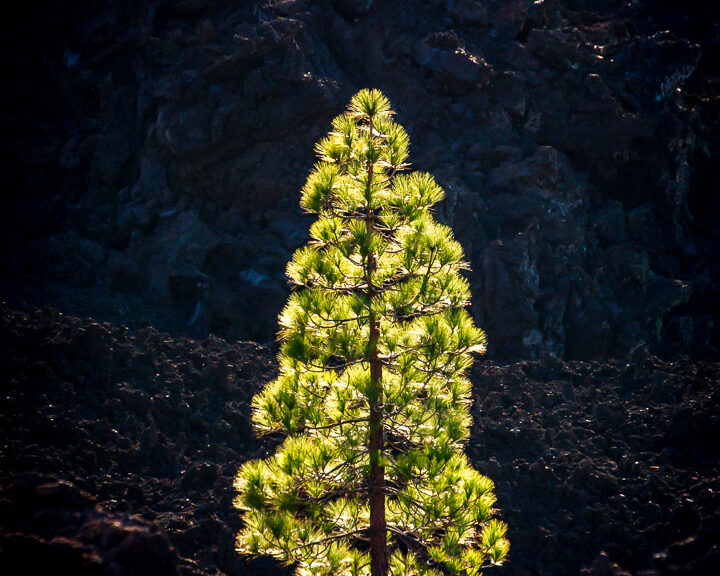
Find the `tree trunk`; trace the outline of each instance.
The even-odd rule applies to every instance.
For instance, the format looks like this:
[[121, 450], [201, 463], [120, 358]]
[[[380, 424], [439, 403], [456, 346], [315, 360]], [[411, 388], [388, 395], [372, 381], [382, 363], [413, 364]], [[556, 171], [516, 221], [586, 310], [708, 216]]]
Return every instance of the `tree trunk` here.
[[387, 545], [386, 540], [385, 491], [385, 468], [383, 462], [384, 435], [382, 413], [383, 392], [382, 387], [382, 369], [375, 346], [379, 337], [379, 328], [377, 319], [371, 318], [370, 333], [370, 339], [373, 346], [370, 359], [370, 368], [373, 393], [370, 405], [370, 416], [369, 420], [370, 436], [369, 440], [370, 462], [369, 488], [370, 492], [370, 538], [371, 576], [386, 576], [388, 571]]

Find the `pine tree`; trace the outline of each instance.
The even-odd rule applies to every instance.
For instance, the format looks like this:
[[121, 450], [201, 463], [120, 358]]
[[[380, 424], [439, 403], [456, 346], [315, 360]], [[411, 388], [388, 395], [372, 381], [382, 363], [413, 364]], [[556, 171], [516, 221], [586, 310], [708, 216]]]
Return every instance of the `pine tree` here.
[[239, 553], [272, 556], [297, 567], [296, 575], [399, 576], [458, 574], [475, 575], [488, 566], [502, 563], [509, 548], [505, 524], [494, 518], [494, 484], [471, 467], [462, 449], [469, 438], [471, 385], [464, 374], [472, 363], [472, 352], [485, 352], [485, 336], [464, 309], [469, 304], [469, 285], [459, 272], [468, 267], [450, 229], [434, 221], [430, 208], [445, 195], [429, 173], [406, 173], [409, 139], [404, 129], [393, 121], [389, 100], [377, 90], [362, 90], [352, 98], [347, 112], [334, 119], [332, 132], [315, 146], [319, 159], [302, 190], [301, 207], [318, 216], [310, 230], [311, 242], [296, 252], [286, 270], [295, 288], [280, 316], [279, 376], [253, 398], [253, 423], [260, 434], [278, 433], [287, 437], [272, 457], [246, 462], [237, 473], [235, 506], [243, 511], [244, 527], [236, 538]]

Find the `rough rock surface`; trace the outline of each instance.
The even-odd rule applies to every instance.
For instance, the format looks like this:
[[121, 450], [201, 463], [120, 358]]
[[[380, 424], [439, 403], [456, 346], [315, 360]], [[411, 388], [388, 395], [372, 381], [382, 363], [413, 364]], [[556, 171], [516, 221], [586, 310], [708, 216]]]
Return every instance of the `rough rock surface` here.
[[139, 519], [107, 514], [95, 503], [95, 499], [66, 481], [57, 481], [32, 474], [19, 475], [13, 478], [0, 492], [0, 554], [4, 573], [8, 576], [23, 576], [33, 574], [70, 574], [83, 576], [102, 575], [127, 576], [178, 576], [177, 555], [171, 547], [166, 534], [153, 524]]
[[[248, 561], [234, 553], [234, 534], [241, 521], [232, 506], [232, 479], [241, 462], [272, 450], [271, 441], [262, 443], [252, 435], [249, 423], [249, 399], [276, 371], [273, 349], [247, 342], [229, 343], [214, 336], [203, 340], [177, 339], [151, 328], [135, 329], [65, 315], [48, 308], [27, 312], [2, 308], [0, 319], [0, 361], [4, 374], [0, 413], [0, 565], [18, 567], [16, 574], [29, 573], [37, 550], [83, 574], [126, 574], [241, 575], [290, 574], [269, 560]], [[667, 363], [638, 346], [626, 361], [562, 361], [553, 357], [504, 365], [489, 361], [476, 363], [471, 375], [475, 391], [472, 435], [467, 451], [474, 465], [495, 480], [502, 517], [509, 523], [512, 546], [509, 564], [491, 571], [497, 575], [714, 576], [720, 547], [720, 365], [682, 358]], [[131, 572], [137, 560], [149, 571]], [[159, 528], [170, 537], [171, 549]]]
[[291, 252], [305, 241], [310, 221], [297, 207], [299, 190], [313, 162], [312, 146], [356, 89], [374, 85], [388, 93], [411, 137], [414, 168], [432, 171], [448, 193], [439, 215], [453, 226], [473, 266], [474, 316], [489, 334], [494, 359], [536, 358], [548, 353], [570, 360], [622, 355], [640, 342], [664, 356], [682, 353], [714, 358], [720, 344], [720, 319], [715, 306], [720, 278], [720, 212], [714, 162], [719, 150], [720, 16], [716, 3], [667, 0], [485, 0], [264, 0], [253, 2], [97, 1], [20, 5], [0, 23], [7, 67], [2, 122], [5, 204], [3, 211], [0, 295], [15, 305], [51, 303], [63, 310], [135, 326], [150, 324], [176, 335], [271, 341], [276, 317], [288, 293], [283, 270]]

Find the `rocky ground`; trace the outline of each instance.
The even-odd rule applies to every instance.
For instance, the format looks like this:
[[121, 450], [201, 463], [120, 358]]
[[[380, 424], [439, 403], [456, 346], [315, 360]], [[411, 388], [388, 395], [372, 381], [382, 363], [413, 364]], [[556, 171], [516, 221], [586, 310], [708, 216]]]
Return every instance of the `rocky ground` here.
[[[62, 314], [52, 309], [21, 311], [4, 308], [0, 325], [0, 361], [5, 377], [0, 405], [0, 562], [10, 575], [57, 573], [131, 575], [149, 574], [226, 575], [286, 573], [270, 560], [246, 561], [233, 551], [233, 536], [241, 521], [232, 506], [232, 478], [240, 463], [271, 448], [254, 438], [249, 425], [249, 399], [275, 373], [274, 351], [250, 342], [230, 343], [214, 336], [203, 340], [177, 339], [151, 328], [137, 330]], [[479, 361], [471, 373], [475, 388], [473, 433], [467, 451], [475, 466], [495, 480], [502, 517], [510, 524], [511, 560], [492, 574], [513, 576], [587, 574], [594, 576], [714, 576], [720, 554], [720, 365], [683, 359], [665, 363], [639, 347], [625, 360], [582, 362], [547, 359], [502, 365]]]

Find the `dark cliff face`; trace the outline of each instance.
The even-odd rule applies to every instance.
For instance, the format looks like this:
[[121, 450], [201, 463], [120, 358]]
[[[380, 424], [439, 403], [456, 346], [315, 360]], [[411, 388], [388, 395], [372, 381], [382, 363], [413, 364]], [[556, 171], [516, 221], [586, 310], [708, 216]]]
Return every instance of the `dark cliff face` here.
[[580, 359], [624, 354], [643, 341], [661, 353], [712, 357], [718, 350], [720, 319], [713, 307], [719, 279], [720, 209], [713, 169], [720, 145], [718, 85], [720, 81], [718, 9], [707, 3], [644, 0], [624, 2], [548, 0], [324, 1], [294, 0], [230, 3], [198, 0], [138, 2], [43, 2], [5, 21], [6, 105], [3, 116], [6, 204], [4, 211], [1, 297], [17, 305], [50, 302], [62, 309], [132, 325], [152, 324], [173, 333], [269, 341], [274, 337], [277, 316], [288, 294], [283, 270], [293, 250], [305, 242], [311, 219], [298, 209], [299, 190], [314, 161], [312, 147], [357, 88], [375, 86], [387, 93], [411, 136], [413, 168], [432, 172], [448, 193], [438, 215], [454, 229], [472, 265], [473, 314], [489, 335], [492, 357], [503, 360], [551, 355]]

